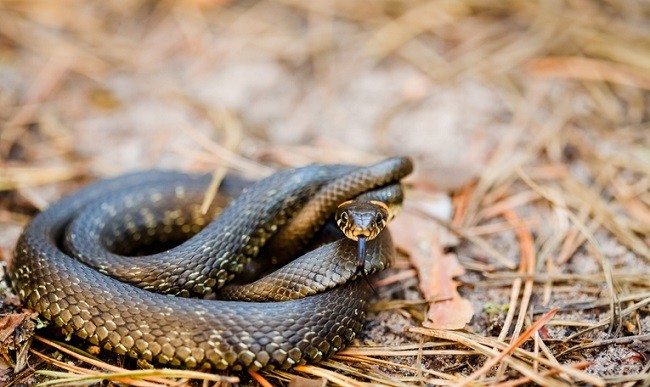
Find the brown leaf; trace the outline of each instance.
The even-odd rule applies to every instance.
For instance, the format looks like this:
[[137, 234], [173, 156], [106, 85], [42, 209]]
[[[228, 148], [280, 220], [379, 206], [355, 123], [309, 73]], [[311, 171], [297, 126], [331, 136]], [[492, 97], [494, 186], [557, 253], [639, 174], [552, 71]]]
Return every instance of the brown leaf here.
[[[443, 329], [461, 329], [469, 322], [473, 314], [473, 309], [468, 300], [462, 298], [457, 291], [458, 283], [452, 278], [464, 274], [464, 269], [459, 263], [454, 254], [445, 254], [440, 240], [451, 240], [452, 238], [444, 237], [446, 230], [431, 220], [406, 209], [392, 222], [391, 231], [399, 248], [408, 253], [411, 262], [418, 272], [420, 289], [425, 298], [432, 301], [429, 309], [428, 318], [424, 326]], [[437, 302], [433, 300], [443, 300]]]
[[440, 295], [438, 298], [446, 298], [446, 300], [432, 303], [427, 314], [428, 320], [423, 323], [425, 327], [441, 329], [462, 329], [471, 319], [474, 313], [473, 307], [469, 301], [461, 297], [457, 290], [458, 282], [453, 281], [452, 277], [464, 274], [464, 268], [459, 264], [455, 254], [445, 254], [436, 259], [438, 268], [434, 269], [438, 275], [439, 282], [436, 286]]

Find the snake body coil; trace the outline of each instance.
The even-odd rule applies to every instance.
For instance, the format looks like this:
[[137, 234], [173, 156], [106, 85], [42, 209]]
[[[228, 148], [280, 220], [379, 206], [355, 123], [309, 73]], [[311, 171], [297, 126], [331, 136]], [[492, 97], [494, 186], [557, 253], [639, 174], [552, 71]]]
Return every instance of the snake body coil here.
[[[271, 368], [289, 368], [294, 365], [318, 361], [339, 350], [353, 339], [364, 321], [369, 288], [362, 280], [355, 279], [357, 246], [353, 241], [342, 239], [308, 252], [275, 273], [243, 288], [235, 287], [225, 293], [248, 301], [232, 301], [171, 297], [161, 293], [197, 297], [210, 296], [242, 272], [249, 262], [273, 256], [275, 262], [284, 260], [283, 254], [298, 252], [334, 213], [338, 204], [370, 190], [396, 183], [413, 169], [409, 158], [394, 158], [366, 168], [341, 165], [317, 165], [282, 171], [259, 181], [245, 190], [213, 221], [184, 243], [165, 251], [143, 257], [120, 255], [133, 252], [128, 245], [135, 240], [154, 243], [196, 233], [203, 220], [199, 215], [191, 225], [182, 223], [194, 217], [196, 205], [209, 183], [209, 177], [157, 171], [142, 172], [98, 182], [57, 203], [35, 217], [18, 240], [11, 270], [14, 287], [27, 306], [62, 328], [64, 333], [77, 336], [110, 351], [149, 361], [188, 368], [231, 370]], [[393, 250], [389, 235], [385, 232], [369, 243], [366, 273], [382, 270], [389, 265]]]

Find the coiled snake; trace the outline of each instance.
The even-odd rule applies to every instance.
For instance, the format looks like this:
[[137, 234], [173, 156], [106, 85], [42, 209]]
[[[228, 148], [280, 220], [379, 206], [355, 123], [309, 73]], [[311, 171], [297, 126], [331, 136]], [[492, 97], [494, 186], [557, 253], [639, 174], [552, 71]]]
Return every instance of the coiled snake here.
[[[168, 171], [151, 171], [135, 173], [95, 183], [58, 202], [35, 217], [22, 234], [16, 246], [11, 272], [15, 289], [27, 306], [58, 326], [66, 335], [75, 335], [109, 351], [165, 365], [205, 369], [230, 370], [278, 368], [319, 361], [344, 347], [356, 336], [363, 322], [370, 288], [357, 274], [357, 243], [344, 238], [311, 250], [277, 271], [249, 285], [226, 286], [225, 295], [241, 300], [198, 299], [194, 297], [214, 298], [216, 292], [240, 274], [247, 265], [258, 266], [258, 272], [267, 270], [267, 263], [279, 264], [303, 248], [333, 215], [339, 204], [366, 192], [394, 184], [413, 170], [409, 158], [393, 158], [365, 168], [346, 165], [316, 165], [280, 171], [243, 190], [237, 178], [226, 179], [219, 190], [239, 194], [211, 223], [197, 209], [211, 178]], [[366, 275], [388, 267], [393, 254], [391, 238], [385, 231], [367, 244]], [[166, 245], [190, 237], [180, 245], [142, 257], [132, 246]], [[167, 293], [194, 298], [169, 297]]]

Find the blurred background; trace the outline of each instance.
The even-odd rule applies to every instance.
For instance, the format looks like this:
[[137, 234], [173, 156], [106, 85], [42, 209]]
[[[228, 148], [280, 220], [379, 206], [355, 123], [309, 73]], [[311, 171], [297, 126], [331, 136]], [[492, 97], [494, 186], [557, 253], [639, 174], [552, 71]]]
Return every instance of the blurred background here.
[[[120, 0], [102, 3], [68, 0], [60, 2], [32, 1], [1, 1], [0, 8], [0, 154], [6, 163], [53, 168], [57, 173], [80, 173], [65, 169], [67, 155], [84, 160], [78, 166], [99, 176], [153, 166], [189, 167], [200, 162], [213, 163], [213, 152], [228, 151], [255, 160], [284, 156], [283, 164], [299, 164], [314, 158], [354, 162], [384, 154], [410, 154], [417, 158], [420, 172], [439, 188], [457, 188], [479, 174], [501, 143], [507, 142], [508, 153], [552, 137], [608, 137], [616, 128], [625, 141], [647, 128], [647, 89], [650, 85], [650, 31], [648, 27], [649, 5], [643, 1], [439, 1], [330, 1], [308, 2], [289, 0], [247, 1], [207, 0], [165, 1]], [[548, 146], [548, 156], [558, 158], [565, 149]], [[218, 156], [244, 169], [228, 152]]]
[[[532, 0], [483, 1], [479, 0], [333, 0], [308, 2], [297, 0], [200, 0], [32, 1], [0, 0], [0, 191], [0, 249], [7, 258], [20, 231], [32, 214], [83, 182], [136, 169], [171, 167], [186, 170], [209, 170], [223, 164], [248, 176], [260, 177], [279, 167], [303, 165], [314, 161], [368, 163], [390, 155], [411, 155], [418, 165], [411, 186], [429, 192], [445, 192], [454, 206], [446, 216], [460, 236], [461, 263], [475, 271], [488, 270], [481, 259], [502, 254], [516, 260], [518, 249], [512, 229], [478, 229], [497, 216], [484, 209], [510, 197], [512, 206], [543, 199], [542, 205], [519, 212], [536, 235], [537, 269], [545, 272], [600, 273], [618, 269], [650, 274], [650, 93], [650, 3], [646, 1]], [[580, 250], [585, 230], [601, 243], [595, 250]], [[467, 293], [478, 314], [486, 299]], [[594, 295], [578, 284], [567, 297]], [[647, 311], [636, 323], [638, 328], [649, 325]], [[507, 304], [509, 289], [495, 296]], [[571, 258], [576, 251], [584, 253], [584, 261]], [[534, 289], [548, 297], [550, 290], [540, 287]], [[479, 238], [495, 248], [487, 252]], [[504, 261], [487, 261], [501, 269]]]

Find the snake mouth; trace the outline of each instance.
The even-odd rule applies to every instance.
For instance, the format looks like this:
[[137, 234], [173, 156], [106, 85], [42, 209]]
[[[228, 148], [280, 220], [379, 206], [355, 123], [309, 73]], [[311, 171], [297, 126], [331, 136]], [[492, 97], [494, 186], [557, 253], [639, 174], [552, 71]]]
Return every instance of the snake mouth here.
[[382, 231], [383, 227], [360, 227], [354, 224], [339, 224], [339, 227], [348, 239], [355, 241], [359, 241], [363, 239], [367, 241], [375, 239], [381, 231]]
[[377, 230], [375, 227], [371, 228], [366, 228], [352, 227], [347, 230], [343, 230], [347, 238], [355, 241], [359, 241], [363, 239], [366, 240], [371, 240], [377, 237], [377, 236], [381, 230]]

